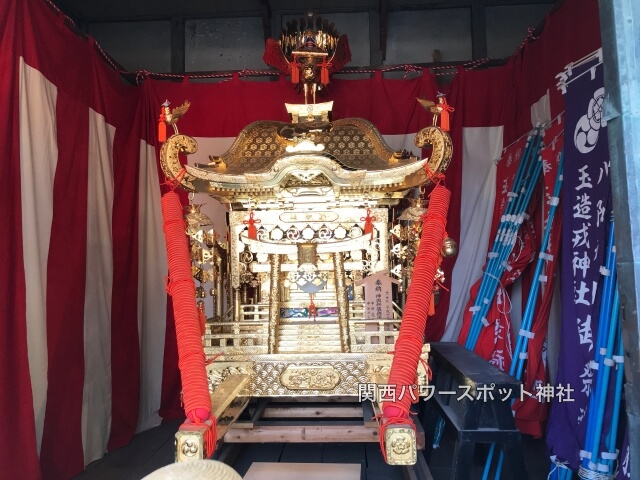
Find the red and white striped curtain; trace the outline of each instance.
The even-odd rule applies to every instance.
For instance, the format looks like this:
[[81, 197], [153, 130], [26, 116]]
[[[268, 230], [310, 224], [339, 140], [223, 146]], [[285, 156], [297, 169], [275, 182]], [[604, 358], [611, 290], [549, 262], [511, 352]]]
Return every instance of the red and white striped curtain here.
[[6, 222], [0, 240], [0, 377], [3, 392], [0, 396], [0, 467], [7, 478], [69, 478], [108, 450], [126, 444], [137, 430], [158, 424], [164, 337], [164, 311], [158, 311], [156, 294], [161, 291], [166, 270], [161, 229], [155, 208], [159, 209], [159, 183], [155, 153], [144, 140], [146, 117], [138, 88], [126, 86], [96, 53], [92, 39], [81, 40], [65, 24], [64, 19], [40, 0], [4, 1], [0, 13], [1, 49], [0, 94], [4, 108], [0, 129], [2, 142], [0, 217]]

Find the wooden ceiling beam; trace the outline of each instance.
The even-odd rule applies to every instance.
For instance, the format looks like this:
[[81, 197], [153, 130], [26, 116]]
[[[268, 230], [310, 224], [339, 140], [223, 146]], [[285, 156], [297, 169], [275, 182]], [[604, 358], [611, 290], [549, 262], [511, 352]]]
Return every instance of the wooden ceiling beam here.
[[[187, 19], [210, 18], [262, 17], [266, 28], [271, 34], [271, 21], [266, 22], [264, 18], [271, 19], [271, 11], [277, 11], [283, 14], [303, 14], [305, 9], [290, 0], [235, 0], [231, 2], [209, 2], [203, 1], [190, 3], [185, 6], [177, 7], [174, 2], [159, 2], [155, 0], [137, 0], [133, 9], [130, 0], [94, 0], [90, 2], [83, 0], [53, 0], [60, 9], [77, 21], [94, 22], [114, 22], [168, 20], [177, 16]], [[383, 2], [387, 12], [407, 10], [418, 10], [484, 7], [528, 5], [535, 4], [553, 4], [558, 2], [551, 0], [325, 0], [310, 7], [314, 12], [323, 15], [330, 13], [344, 13], [374, 11], [383, 12]]]
[[472, 59], [476, 60], [488, 57], [487, 56], [487, 42], [486, 21], [485, 6], [481, 4], [471, 6], [471, 26], [472, 48]]
[[260, 0], [260, 7], [263, 26], [264, 37], [265, 43], [267, 39], [272, 38], [271, 23], [272, 19], [272, 15], [271, 8], [269, 0]]
[[383, 63], [386, 59], [386, 55], [388, 30], [388, 0], [380, 0], [380, 46], [382, 57]]

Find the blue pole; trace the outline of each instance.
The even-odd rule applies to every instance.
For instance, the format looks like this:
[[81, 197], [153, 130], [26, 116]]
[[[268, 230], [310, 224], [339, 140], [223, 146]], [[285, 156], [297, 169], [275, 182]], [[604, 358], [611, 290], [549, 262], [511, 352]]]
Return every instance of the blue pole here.
[[[530, 331], [532, 327], [540, 284], [539, 278], [541, 275], [546, 262], [544, 255], [548, 248], [553, 222], [558, 204], [557, 200], [550, 205], [547, 222], [541, 245], [541, 254], [539, 256], [534, 274], [534, 282], [526, 304], [521, 330]], [[524, 358], [520, 358], [520, 353], [528, 350], [529, 337], [525, 335], [518, 335], [516, 350], [516, 362], [512, 362], [510, 374], [515, 376], [518, 380], [522, 380], [524, 365]], [[553, 198], [558, 200], [563, 182], [563, 154], [561, 157], [553, 192]]]
[[[591, 437], [586, 439], [585, 444], [589, 445], [587, 452], [590, 453], [590, 458], [583, 459], [583, 465], [586, 469], [593, 470], [596, 468], [597, 456], [600, 444], [606, 399], [612, 360], [614, 343], [618, 326], [619, 298], [619, 294], [616, 288], [614, 293], [613, 306], [611, 313], [611, 318], [607, 346], [606, 355], [600, 357], [598, 372], [596, 383], [596, 390], [597, 396], [595, 404], [597, 408], [596, 412], [594, 429]], [[589, 417], [590, 419], [593, 412], [590, 412]]]
[[[608, 453], [612, 456], [616, 456], [616, 445], [621, 406], [624, 380], [624, 352], [620, 322], [618, 323], [616, 357], [614, 359], [617, 367], [613, 409], [611, 421], [611, 428], [607, 440], [607, 447]], [[601, 455], [608, 467], [608, 473], [613, 473], [614, 469], [614, 458], [604, 458], [605, 454]]]
[[491, 465], [493, 457], [495, 450], [496, 444], [492, 443], [489, 450], [487, 460], [486, 460], [482, 478], [483, 480], [487, 480], [488, 478]]
[[[594, 356], [594, 362], [599, 365], [598, 370], [600, 373], [601, 357], [601, 350], [605, 348], [607, 344], [607, 338], [611, 316], [611, 302], [612, 286], [614, 285], [616, 276], [616, 255], [614, 246], [615, 242], [614, 229], [614, 220], [612, 215], [610, 219], [609, 232], [607, 243], [607, 255], [605, 261], [605, 269], [610, 273], [604, 278], [599, 315], [598, 330], [596, 341], [596, 350]], [[589, 401], [587, 425], [585, 437], [585, 451], [587, 448], [587, 443], [593, 434], [594, 424], [598, 420], [592, 413], [597, 410], [597, 397], [594, 390], [589, 397]], [[582, 463], [586, 468], [589, 459], [585, 458]], [[596, 382], [596, 389], [600, 387]]]
[[[485, 270], [483, 274], [477, 296], [474, 302], [474, 310], [465, 347], [470, 350], [474, 350], [482, 328], [482, 322], [491, 305], [490, 299], [494, 296], [504, 269], [503, 263], [507, 260], [513, 248], [516, 236], [542, 170], [542, 166], [539, 154], [542, 135], [540, 128], [536, 128], [534, 136], [528, 138], [524, 153], [521, 159], [507, 204], [502, 216]], [[490, 446], [489, 456], [483, 474], [484, 480], [488, 478], [491, 462], [495, 448], [495, 443]], [[501, 467], [502, 456], [498, 467]]]

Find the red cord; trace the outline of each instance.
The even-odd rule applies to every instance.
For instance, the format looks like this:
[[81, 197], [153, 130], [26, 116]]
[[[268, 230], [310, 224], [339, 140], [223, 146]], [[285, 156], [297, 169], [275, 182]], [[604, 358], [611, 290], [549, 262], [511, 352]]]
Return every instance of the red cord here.
[[206, 316], [204, 302], [202, 302], [197, 305], [198, 317], [201, 331], [201, 335], [205, 335], [206, 331]]
[[371, 215], [371, 209], [367, 208], [365, 217], [361, 217], [360, 220], [365, 222], [363, 228], [363, 234], [365, 235], [374, 233], [373, 232], [374, 227], [372, 222], [376, 221], [376, 217]]
[[[416, 373], [424, 341], [425, 326], [432, 295], [433, 284], [439, 260], [442, 241], [446, 234], [446, 220], [451, 192], [443, 186], [440, 177], [430, 196], [429, 206], [424, 218], [421, 240], [416, 258], [398, 338], [395, 344], [395, 352], [389, 377], [388, 384], [397, 391], [411, 389], [416, 393], [417, 385]], [[380, 422], [380, 438], [383, 443], [386, 428], [390, 425], [413, 423], [408, 419], [413, 397], [418, 399], [418, 395], [405, 395], [392, 401], [384, 402], [383, 417]]]
[[262, 221], [254, 218], [254, 213], [251, 209], [249, 212], [249, 217], [247, 220], [243, 220], [242, 224], [248, 225], [248, 230], [247, 234], [248, 238], [253, 239], [257, 239], [257, 229], [255, 225]]
[[209, 365], [213, 363], [219, 357], [224, 355], [224, 352], [220, 352], [218, 353], [208, 360], [206, 361], [206, 365]]
[[186, 170], [184, 166], [178, 173], [174, 179], [169, 179], [168, 177], [162, 185], [166, 185], [170, 187], [172, 191], [176, 188], [181, 184], [182, 180], [186, 173]]
[[206, 438], [207, 448], [207, 457], [211, 456], [215, 448], [217, 436], [215, 419], [211, 414], [211, 402], [206, 371], [204, 350], [202, 345], [200, 321], [195, 299], [195, 286], [191, 272], [191, 263], [185, 230], [182, 205], [177, 194], [171, 190], [162, 196], [162, 205], [169, 272], [168, 292], [172, 297], [176, 330], [179, 364], [181, 375], [185, 412], [188, 420], [199, 425], [211, 419], [213, 424], [208, 427]]

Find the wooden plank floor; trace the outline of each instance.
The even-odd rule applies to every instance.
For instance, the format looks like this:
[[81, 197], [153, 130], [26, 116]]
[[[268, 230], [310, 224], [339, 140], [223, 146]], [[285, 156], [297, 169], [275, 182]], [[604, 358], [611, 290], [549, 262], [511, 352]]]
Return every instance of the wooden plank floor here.
[[[378, 443], [328, 443], [322, 444], [264, 443], [262, 444], [228, 444], [218, 453], [227, 457], [229, 461], [242, 477], [254, 462], [344, 463], [359, 463], [363, 466], [361, 480], [403, 480], [402, 468], [389, 466], [383, 461]], [[77, 480], [138, 480], [161, 467], [173, 462], [174, 452], [174, 435], [181, 422], [169, 422], [158, 427], [136, 435], [130, 444], [120, 449], [108, 453], [101, 459], [90, 464], [86, 471], [73, 478]], [[523, 448], [529, 477], [533, 479], [546, 478], [549, 470], [549, 464], [544, 441], [523, 437]], [[434, 480], [447, 480], [450, 475], [450, 466], [454, 444], [454, 433], [447, 429], [443, 437], [440, 448], [433, 451], [429, 467]], [[469, 479], [480, 478], [486, 449], [477, 448], [474, 470], [470, 475]], [[512, 479], [508, 472], [503, 472], [502, 479]], [[229, 449], [235, 449], [232, 455]]]

